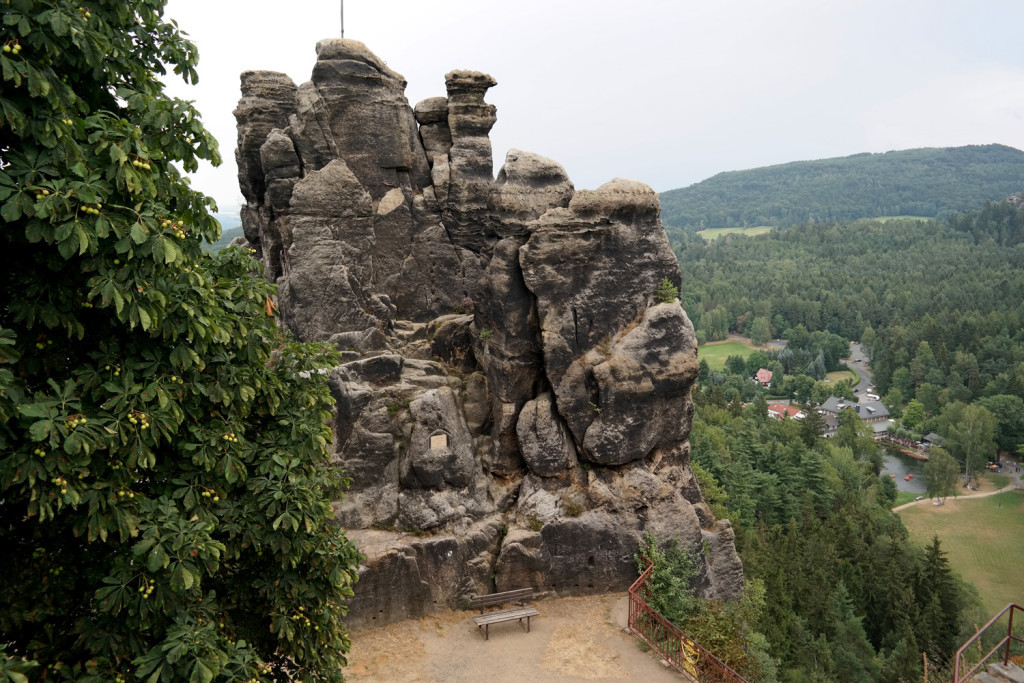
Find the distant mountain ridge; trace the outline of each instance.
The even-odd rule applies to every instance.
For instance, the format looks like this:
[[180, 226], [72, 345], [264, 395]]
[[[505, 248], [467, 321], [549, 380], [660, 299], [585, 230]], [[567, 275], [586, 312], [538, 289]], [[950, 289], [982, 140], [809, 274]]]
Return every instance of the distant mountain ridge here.
[[203, 245], [207, 250], [215, 252], [228, 246], [233, 239], [243, 236], [243, 233], [239, 213], [237, 212], [223, 212], [214, 214], [214, 217], [220, 222], [222, 229], [221, 238], [216, 243]]
[[1024, 151], [998, 144], [945, 148], [926, 148], [796, 162], [748, 170], [725, 172], [685, 188], [661, 192], [662, 219], [667, 229], [699, 229], [768, 225], [780, 227], [819, 222], [843, 221], [883, 216], [914, 216], [944, 218], [956, 212], [973, 210], [987, 201], [1000, 201], [1024, 189]]

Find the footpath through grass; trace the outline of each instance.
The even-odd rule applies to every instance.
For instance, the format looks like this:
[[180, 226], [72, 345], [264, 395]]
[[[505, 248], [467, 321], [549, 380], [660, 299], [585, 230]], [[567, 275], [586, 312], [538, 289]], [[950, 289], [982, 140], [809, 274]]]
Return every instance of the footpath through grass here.
[[1014, 491], [981, 498], [948, 498], [942, 507], [921, 504], [899, 511], [900, 516], [915, 542], [924, 546], [937, 534], [953, 569], [977, 587], [987, 613], [992, 617], [1010, 602], [1024, 604], [1024, 525], [1024, 492]]

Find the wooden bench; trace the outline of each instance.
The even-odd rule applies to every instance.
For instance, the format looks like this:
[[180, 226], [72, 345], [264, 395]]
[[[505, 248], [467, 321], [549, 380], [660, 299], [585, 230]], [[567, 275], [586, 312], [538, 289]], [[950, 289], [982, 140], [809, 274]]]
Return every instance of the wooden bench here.
[[[478, 628], [483, 627], [485, 632], [485, 640], [489, 640], [489, 624], [517, 620], [522, 624], [522, 620], [526, 618], [526, 631], [530, 632], [530, 620], [532, 616], [538, 616], [539, 612], [533, 607], [525, 604], [526, 600], [532, 599], [533, 591], [532, 587], [474, 597], [470, 600], [472, 607], [480, 609], [480, 614], [473, 618]], [[518, 607], [485, 613], [485, 607], [500, 605], [509, 603], [518, 603]]]

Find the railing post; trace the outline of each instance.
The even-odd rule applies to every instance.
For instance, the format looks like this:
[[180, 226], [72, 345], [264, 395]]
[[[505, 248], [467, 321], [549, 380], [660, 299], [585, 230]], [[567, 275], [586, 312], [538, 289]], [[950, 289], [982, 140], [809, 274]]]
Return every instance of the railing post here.
[[1010, 610], [1008, 626], [1008, 634], [1003, 665], [1008, 666], [1010, 655], [1010, 648], [1013, 638], [1012, 639], [1013, 629], [1013, 618], [1016, 605], [1013, 605]]
[[[994, 655], [996, 655], [1005, 642], [1006, 648], [1003, 665], [1008, 665], [1010, 657], [1010, 648], [1012, 641], [1018, 641], [1024, 643], [1024, 639], [1018, 638], [1013, 635], [1013, 618], [1015, 610], [1024, 608], [1011, 602], [1001, 611], [991, 619], [957, 650], [954, 660], [953, 683], [961, 683], [969, 677]], [[1010, 612], [1006, 636], [997, 643], [987, 654], [981, 655], [981, 644], [980, 639], [985, 632], [992, 626], [1008, 611]], [[976, 639], [978, 642], [980, 661], [961, 676], [961, 664], [963, 655]]]

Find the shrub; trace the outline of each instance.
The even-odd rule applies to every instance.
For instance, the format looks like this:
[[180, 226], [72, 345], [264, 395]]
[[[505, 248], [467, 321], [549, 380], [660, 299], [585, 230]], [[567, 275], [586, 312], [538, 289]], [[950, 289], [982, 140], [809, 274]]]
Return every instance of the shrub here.
[[564, 495], [562, 497], [562, 507], [567, 516], [575, 518], [580, 516], [585, 510], [584, 506], [571, 498]]
[[663, 278], [656, 291], [654, 300], [658, 303], [672, 303], [678, 300], [679, 296], [679, 289], [666, 277]]
[[646, 534], [635, 560], [641, 573], [648, 565], [641, 557], [646, 556], [653, 564], [648, 603], [695, 641], [749, 680], [775, 680], [775, 662], [769, 655], [765, 638], [751, 629], [765, 605], [765, 590], [761, 580], [747, 582], [742, 596], [737, 601], [725, 602], [696, 598], [691, 582], [696, 577], [696, 567], [693, 557], [673, 539], [669, 545], [661, 544], [651, 534]]

